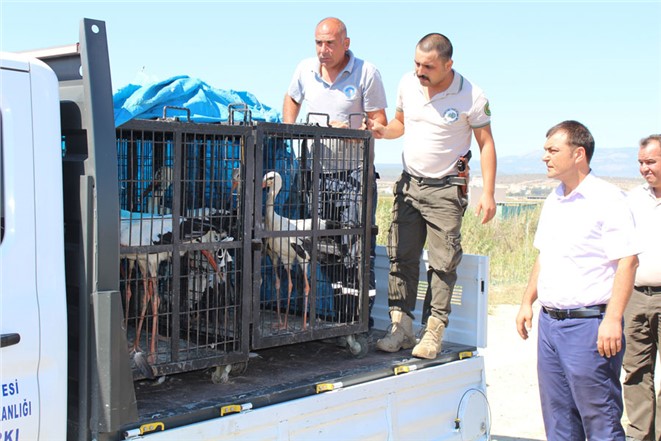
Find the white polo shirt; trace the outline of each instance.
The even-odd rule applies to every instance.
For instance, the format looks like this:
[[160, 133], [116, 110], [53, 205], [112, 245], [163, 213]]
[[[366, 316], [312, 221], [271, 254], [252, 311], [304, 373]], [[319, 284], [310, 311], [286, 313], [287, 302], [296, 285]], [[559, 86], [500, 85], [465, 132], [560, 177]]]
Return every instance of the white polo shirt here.
[[564, 197], [564, 184], [559, 185], [547, 198], [543, 207], [534, 242], [534, 246], [539, 250], [540, 271], [538, 281], [538, 300], [542, 306], [563, 309], [570, 309], [608, 303], [612, 292], [615, 271], [620, 258], [639, 254], [635, 239], [635, 224], [624, 193], [618, 187], [596, 177], [591, 172], [572, 193]]
[[447, 90], [435, 95], [429, 101], [425, 96], [424, 90], [414, 71], [407, 74], [400, 81], [397, 100], [397, 110], [403, 112], [405, 131], [402, 159], [404, 170], [413, 176], [435, 178], [457, 174], [456, 165], [458, 159], [470, 149], [473, 129], [483, 127], [490, 124], [490, 116], [489, 103], [482, 90], [471, 83], [455, 71], [453, 82]]
[[[305, 101], [307, 112], [328, 114], [330, 121], [339, 121], [349, 123], [352, 128], [359, 128], [362, 123], [362, 113], [376, 111], [387, 107], [386, 95], [380, 73], [375, 66], [355, 57], [352, 52], [348, 51], [350, 58], [348, 64], [333, 83], [325, 82], [320, 73], [320, 64], [318, 58], [311, 58], [304, 60], [297, 66], [288, 90], [288, 95], [299, 104]], [[309, 117], [311, 123], [326, 124], [326, 118], [321, 118], [313, 115]], [[350, 114], [358, 114], [349, 121]]]
[[628, 197], [636, 225], [636, 232], [641, 248], [641, 252], [638, 256], [639, 260], [635, 281], [635, 286], [661, 286], [661, 199], [656, 197], [653, 189], [647, 183], [630, 190]]

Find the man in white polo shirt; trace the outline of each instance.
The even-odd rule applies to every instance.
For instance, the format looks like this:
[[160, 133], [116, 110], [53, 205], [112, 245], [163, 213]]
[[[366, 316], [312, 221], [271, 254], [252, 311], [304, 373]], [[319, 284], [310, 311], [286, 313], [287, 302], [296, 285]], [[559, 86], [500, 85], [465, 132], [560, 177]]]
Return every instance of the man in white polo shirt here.
[[[368, 118], [387, 123], [385, 109], [387, 105], [386, 96], [380, 74], [374, 65], [355, 57], [349, 49], [350, 42], [345, 25], [340, 19], [330, 17], [320, 21], [315, 30], [315, 38], [317, 57], [303, 60], [296, 68], [283, 102], [283, 123], [294, 124], [305, 101], [308, 113], [329, 115], [329, 126], [343, 128], [361, 128], [363, 121], [361, 114], [366, 113]], [[318, 115], [311, 115], [310, 122], [325, 125], [326, 119]]]
[[[477, 205], [477, 214], [483, 213], [482, 224], [494, 218], [496, 210], [494, 197], [496, 166], [496, 150], [491, 130], [489, 102], [480, 88], [472, 84], [452, 68], [452, 44], [444, 35], [433, 33], [424, 36], [415, 47], [415, 71], [404, 76], [400, 82], [395, 117], [386, 127], [377, 122], [369, 122], [375, 138], [395, 139], [405, 134], [403, 153], [403, 173], [395, 185], [391, 224], [387, 248], [390, 260], [389, 293], [389, 306], [392, 325], [388, 334], [377, 342], [377, 349], [388, 352], [412, 348], [413, 357], [433, 359], [440, 353], [444, 331], [449, 322], [452, 294], [457, 277], [456, 269], [462, 258], [461, 237], [462, 218], [468, 203], [466, 191], [468, 178], [461, 176], [466, 170], [473, 135], [479, 144], [484, 191]], [[425, 332], [417, 346], [412, 329], [413, 312], [416, 302], [421, 254], [426, 241], [428, 245], [429, 264], [428, 277], [429, 286], [422, 313]]]
[[626, 350], [624, 355], [623, 364], [626, 375], [623, 385], [623, 389], [628, 421], [627, 431], [628, 439], [642, 441], [661, 440], [661, 390], [655, 392], [655, 375], [657, 354], [661, 353], [661, 155], [661, 134], [649, 136], [641, 141], [638, 156], [640, 172], [646, 183], [635, 188], [629, 194], [629, 200], [636, 224], [636, 230], [643, 247], [642, 251], [639, 255], [639, 266], [636, 273], [634, 291], [625, 312], [625, 322]]
[[[295, 123], [304, 102], [309, 116], [309, 122], [339, 128], [365, 129], [364, 118], [385, 124], [387, 120], [385, 110], [387, 103], [385, 91], [380, 73], [374, 65], [356, 57], [349, 49], [350, 43], [345, 24], [337, 18], [329, 17], [320, 21], [315, 30], [315, 41], [317, 57], [305, 59], [297, 66], [284, 99], [283, 108], [283, 122], [287, 124]], [[359, 160], [363, 158], [362, 143], [353, 144], [347, 140], [327, 139], [316, 147], [317, 153], [325, 160], [323, 165], [330, 165], [333, 172], [338, 172], [343, 178], [360, 176], [363, 170]], [[369, 274], [369, 308], [370, 312], [369, 327], [373, 324], [371, 312], [376, 292], [375, 262], [376, 234], [372, 234], [371, 239]], [[372, 224], [376, 224], [376, 209], [378, 197], [376, 184], [377, 174], [374, 169], [372, 184], [373, 196], [372, 200], [373, 208], [371, 215]], [[347, 221], [346, 214], [335, 220]], [[330, 195], [333, 191], [322, 191], [323, 196]]]
[[620, 376], [624, 346], [623, 329], [623, 314], [632, 290], [635, 272], [638, 264], [634, 222], [624, 194], [618, 187], [594, 176], [590, 167], [595, 145], [592, 135], [584, 125], [575, 121], [564, 121], [547, 131], [543, 159], [547, 166], [547, 177], [560, 180], [560, 184], [545, 200], [533, 244], [539, 251], [516, 320], [517, 331], [523, 339], [527, 339], [531, 328], [533, 315], [532, 305], [538, 299], [542, 309], [538, 322], [538, 381], [546, 434], [548, 440], [579, 440], [624, 441], [625, 436], [621, 421], [623, 410]]

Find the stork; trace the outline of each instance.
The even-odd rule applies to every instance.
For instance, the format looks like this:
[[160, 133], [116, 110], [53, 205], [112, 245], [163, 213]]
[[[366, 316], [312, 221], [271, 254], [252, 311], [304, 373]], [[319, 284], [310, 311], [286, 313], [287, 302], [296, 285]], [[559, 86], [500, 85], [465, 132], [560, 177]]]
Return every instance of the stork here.
[[[189, 267], [187, 304], [188, 310], [192, 311], [201, 300], [203, 296], [207, 291], [209, 287], [227, 283], [228, 279], [227, 274], [227, 268], [234, 260], [226, 247], [217, 253], [217, 270], [213, 271], [208, 270], [210, 266], [208, 262], [202, 259], [195, 258], [189, 259], [188, 263]], [[230, 236], [222, 238], [221, 242], [230, 242], [235, 239]]]
[[[236, 167], [232, 169], [231, 178], [230, 201], [230, 210], [237, 208], [238, 202], [241, 196], [241, 167]], [[236, 192], [236, 199], [237, 203], [235, 205], [233, 196]]]
[[[280, 306], [279, 291], [280, 283], [279, 276], [276, 270], [276, 295], [278, 319], [280, 325], [283, 329], [287, 329], [288, 317], [293, 286], [291, 276], [292, 267], [297, 261], [304, 277], [304, 296], [303, 323], [302, 330], [307, 328], [307, 311], [310, 286], [307, 273], [310, 260], [310, 256], [302, 246], [302, 237], [289, 237], [270, 237], [266, 239], [267, 250], [275, 265], [279, 262], [283, 265], [287, 273], [288, 282], [287, 291], [287, 303], [284, 324], [280, 321]], [[268, 189], [265, 207], [265, 229], [269, 231], [298, 231], [312, 229], [312, 219], [303, 219], [295, 220], [278, 215], [274, 210], [275, 199], [282, 187], [282, 179], [279, 173], [272, 171], [263, 176], [262, 187]]]
[[[158, 270], [160, 263], [171, 257], [171, 251], [161, 251], [148, 253], [131, 253], [123, 256], [131, 263], [137, 264], [142, 276], [144, 294], [142, 298], [135, 338], [132, 349], [133, 353], [142, 352], [139, 346], [141, 331], [145, 319], [147, 306], [151, 302], [153, 317], [148, 361], [153, 364], [156, 351], [156, 340], [158, 332], [158, 311], [160, 303], [160, 297], [158, 296], [157, 281]], [[160, 245], [172, 243], [172, 216], [145, 215], [141, 213], [132, 213], [122, 210], [122, 218], [120, 234], [120, 246], [129, 246]], [[183, 231], [182, 238], [189, 243], [196, 242], [210, 243], [222, 241], [222, 235], [211, 228], [201, 236], [192, 234], [193, 229], [187, 226], [188, 222], [181, 225]], [[130, 280], [126, 285], [126, 301], [125, 322], [128, 323], [128, 311], [132, 294]], [[215, 271], [219, 270], [214, 258], [208, 250], [201, 250]], [[129, 265], [129, 277], [134, 265]]]
[[173, 183], [174, 171], [171, 166], [161, 166], [154, 174], [152, 183], [145, 189], [144, 194], [147, 201], [146, 202], [147, 212], [155, 214], [168, 214], [171, 210], [165, 207], [165, 194]]

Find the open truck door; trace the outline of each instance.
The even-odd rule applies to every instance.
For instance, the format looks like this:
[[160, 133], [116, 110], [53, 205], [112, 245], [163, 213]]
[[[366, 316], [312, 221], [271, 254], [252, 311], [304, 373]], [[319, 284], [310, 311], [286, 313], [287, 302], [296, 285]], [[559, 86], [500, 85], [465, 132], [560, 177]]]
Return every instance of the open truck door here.
[[[66, 334], [66, 302], [64, 274], [61, 168], [51, 165], [61, 161], [58, 84], [53, 71], [40, 61], [4, 53], [0, 59], [0, 179], [0, 207], [1, 227], [0, 252], [0, 323], [1, 339], [0, 360], [0, 441], [31, 439], [66, 439]], [[42, 412], [46, 405], [50, 412]]]

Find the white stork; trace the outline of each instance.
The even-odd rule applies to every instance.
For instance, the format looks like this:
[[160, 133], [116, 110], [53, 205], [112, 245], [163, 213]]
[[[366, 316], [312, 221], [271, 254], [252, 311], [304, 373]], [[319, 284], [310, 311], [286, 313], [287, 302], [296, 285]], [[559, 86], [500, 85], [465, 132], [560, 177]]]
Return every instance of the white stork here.
[[[308, 271], [310, 256], [302, 246], [303, 237], [291, 236], [289, 237], [270, 237], [266, 240], [267, 252], [276, 266], [278, 261], [283, 265], [287, 273], [288, 281], [287, 291], [288, 295], [284, 324], [281, 324], [279, 293], [280, 282], [278, 273], [274, 270], [276, 279], [276, 295], [278, 320], [283, 328], [287, 330], [287, 323], [293, 286], [291, 276], [293, 265], [298, 261], [304, 280], [304, 296], [303, 323], [302, 330], [307, 328], [307, 317], [308, 299], [310, 287], [308, 276]], [[312, 219], [291, 219], [278, 215], [274, 209], [275, 199], [282, 187], [282, 179], [279, 173], [272, 171], [263, 176], [262, 187], [268, 188], [268, 192], [265, 207], [265, 229], [269, 231], [293, 231], [310, 230], [312, 226]]]
[[[147, 305], [151, 302], [153, 317], [148, 361], [153, 363], [156, 350], [156, 339], [158, 331], [158, 311], [160, 303], [157, 287], [157, 281], [158, 269], [161, 262], [170, 259], [171, 255], [170, 251], [147, 253], [135, 253], [122, 255], [129, 261], [129, 279], [133, 268], [132, 263], [137, 263], [142, 276], [144, 291], [142, 299], [138, 323], [136, 327], [136, 334], [132, 349], [134, 353], [141, 352], [139, 346], [141, 330], [146, 314]], [[173, 224], [171, 216], [146, 215], [142, 213], [133, 213], [122, 210], [121, 215], [120, 246], [134, 246], [157, 245], [171, 243]], [[222, 235], [211, 228], [206, 234], [182, 236], [183, 241], [190, 243], [195, 242], [203, 243], [218, 242], [222, 240]], [[128, 313], [130, 301], [132, 296], [130, 279], [126, 281], [126, 301], [125, 322], [128, 323]], [[200, 250], [216, 272], [218, 267], [212, 254], [207, 250]], [[191, 230], [182, 225], [182, 230], [186, 232]]]
[[174, 169], [170, 166], [161, 166], [154, 174], [152, 183], [145, 189], [144, 193], [146, 200], [146, 208], [149, 213], [158, 214], [167, 214], [171, 212], [171, 209], [165, 207], [165, 195], [169, 188], [172, 186], [174, 177]]

